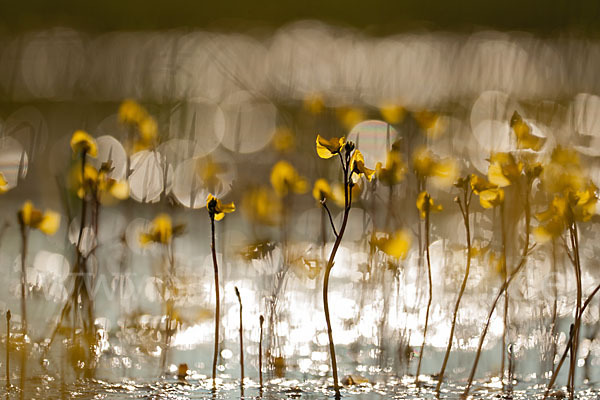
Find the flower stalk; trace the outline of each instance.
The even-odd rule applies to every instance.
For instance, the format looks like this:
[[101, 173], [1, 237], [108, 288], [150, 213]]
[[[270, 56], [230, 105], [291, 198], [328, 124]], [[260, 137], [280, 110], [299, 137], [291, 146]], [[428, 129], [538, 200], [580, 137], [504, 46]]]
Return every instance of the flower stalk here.
[[213, 355], [212, 372], [213, 393], [216, 393], [216, 371], [218, 354], [219, 342], [220, 310], [220, 297], [219, 274], [216, 251], [215, 236], [215, 221], [219, 221], [223, 219], [226, 213], [230, 213], [236, 210], [234, 203], [224, 204], [217, 198], [209, 193], [206, 206], [209, 216], [211, 224], [211, 249], [214, 271], [215, 295], [215, 335]]
[[21, 398], [25, 397], [24, 396], [27, 365], [27, 343], [28, 325], [26, 301], [26, 287], [27, 283], [26, 264], [28, 241], [28, 236], [29, 230], [26, 224], [24, 224], [21, 217], [19, 220], [22, 245], [21, 260], [21, 319], [22, 317], [21, 326], [23, 347], [21, 350], [21, 359], [20, 382]]
[[459, 195], [455, 198], [455, 202], [459, 205], [460, 209], [462, 215], [466, 233], [467, 255], [465, 273], [454, 308], [451, 326], [450, 334], [445, 355], [439, 375], [438, 382], [436, 386], [436, 394], [439, 397], [447, 363], [449, 358], [452, 347], [456, 321], [461, 300], [465, 291], [470, 271], [472, 254], [472, 250], [469, 209], [471, 202], [473, 192], [470, 186], [469, 178], [464, 179], [460, 179], [456, 185], [462, 189], [462, 199]]
[[[527, 189], [526, 187], [524, 208], [525, 216], [525, 243], [523, 247], [522, 254], [519, 263], [516, 267], [504, 281], [495, 297], [489, 312], [479, 342], [474, 362], [464, 391], [462, 397], [466, 398], [469, 394], [481, 354], [483, 344], [489, 328], [490, 322], [499, 300], [507, 290], [510, 284], [526, 264], [527, 258], [533, 247], [529, 247], [531, 226], [530, 225], [531, 220], [530, 195], [533, 178], [528, 176]], [[502, 370], [502, 377], [504, 377], [504, 370]]]
[[419, 209], [421, 218], [424, 219], [424, 223], [425, 227], [424, 231], [425, 235], [425, 252], [428, 277], [428, 298], [426, 310], [425, 323], [423, 334], [423, 340], [421, 348], [421, 353], [418, 360], [417, 369], [415, 380], [415, 385], [419, 386], [419, 378], [421, 369], [421, 365], [424, 353], [428, 328], [430, 311], [432, 300], [432, 285], [433, 287], [432, 278], [430, 252], [430, 215], [431, 211], [441, 211], [441, 205], [434, 205], [433, 199], [431, 197], [426, 191], [422, 191], [417, 200], [417, 208]]
[[6, 385], [7, 389], [10, 388], [10, 332], [10, 328], [11, 314], [10, 310], [7, 310], [6, 315], [6, 371]]
[[[332, 219], [330, 219], [331, 226], [336, 238], [329, 257], [325, 270], [323, 286], [323, 304], [329, 342], [329, 349], [331, 360], [335, 395], [336, 399], [341, 399], [338, 376], [337, 363], [330, 316], [329, 310], [328, 291], [330, 276], [334, 263], [335, 257], [341, 243], [347, 224], [352, 202], [352, 190], [354, 183], [352, 179], [354, 174], [358, 176], [364, 175], [370, 180], [375, 172], [365, 167], [364, 159], [359, 150], [355, 149], [354, 143], [345, 141], [345, 138], [334, 138], [330, 140], [325, 140], [318, 136], [316, 142], [318, 156], [327, 159], [338, 155], [343, 173], [344, 199], [344, 208], [342, 222], [339, 230], [336, 230]], [[321, 201], [321, 205], [325, 206], [325, 202]]]
[[219, 276], [216, 252], [215, 237], [215, 219], [213, 214], [209, 212], [211, 224], [211, 249], [214, 271], [215, 297], [215, 333], [212, 368], [212, 376], [213, 390], [216, 391], [216, 370], [218, 354], [219, 340], [220, 311], [220, 295]]
[[264, 316], [260, 314], [259, 321], [260, 326], [259, 347], [259, 381], [261, 393], [262, 393], [263, 385], [262, 361], [263, 349], [263, 332]]
[[244, 396], [244, 358], [243, 335], [243, 325], [242, 302], [239, 290], [236, 285], [235, 292], [240, 306], [239, 317], [240, 324], [239, 326], [240, 348], [240, 363], [241, 367], [240, 388], [242, 399]]

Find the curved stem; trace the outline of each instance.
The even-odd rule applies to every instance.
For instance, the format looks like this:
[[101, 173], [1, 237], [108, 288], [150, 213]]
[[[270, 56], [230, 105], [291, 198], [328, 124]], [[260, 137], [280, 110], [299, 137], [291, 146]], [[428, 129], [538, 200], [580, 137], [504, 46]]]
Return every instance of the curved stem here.
[[579, 339], [580, 326], [582, 311], [582, 290], [581, 267], [578, 236], [576, 223], [574, 221], [571, 227], [570, 226], [571, 239], [573, 250], [573, 254], [575, 262], [574, 265], [577, 288], [577, 294], [575, 320], [572, 338], [571, 341], [571, 354], [569, 374], [569, 381], [568, 385], [569, 391], [569, 396], [571, 400], [574, 398], [575, 377]]
[[326, 204], [325, 200], [323, 200], [322, 199], [321, 204], [327, 213], [331, 227], [336, 238], [337, 238], [338, 234], [338, 233], [335, 227], [332, 216], [328, 207]]
[[214, 271], [215, 293], [216, 306], [215, 307], [215, 336], [213, 357], [212, 372], [213, 390], [216, 390], [216, 370], [218, 353], [219, 339], [220, 304], [219, 278], [215, 241], [215, 222], [214, 217], [211, 213], [210, 217], [211, 221], [211, 248]]
[[465, 398], [468, 396], [474, 377], [477, 368], [485, 338], [487, 334], [490, 322], [498, 302], [503, 293], [506, 291], [510, 284], [525, 265], [525, 262], [529, 253], [533, 249], [529, 247], [530, 235], [530, 224], [531, 216], [529, 199], [529, 195], [531, 188], [531, 181], [529, 183], [525, 197], [525, 242], [519, 264], [504, 282], [500, 288], [493, 302], [487, 317], [486, 323], [482, 332], [478, 345], [478, 347], [473, 365], [469, 377], [467, 385], [463, 393], [462, 397]]
[[472, 252], [471, 247], [471, 238], [469, 216], [469, 201], [467, 196], [468, 189], [465, 189], [464, 196], [464, 211], [461, 204], [459, 202], [463, 216], [466, 231], [467, 253], [467, 258], [464, 278], [462, 282], [457, 300], [455, 304], [452, 321], [449, 340], [439, 376], [438, 382], [436, 388], [436, 395], [439, 397], [445, 371], [451, 350], [456, 323], [457, 316], [461, 300], [465, 290], [469, 275], [470, 269]]
[[551, 335], [552, 339], [552, 352], [550, 360], [550, 368], [553, 369], [554, 361], [556, 357], [557, 353], [557, 339], [556, 335], [557, 331], [557, 322], [558, 300], [557, 274], [556, 257], [556, 239], [552, 239], [552, 266], [553, 288], [553, 297], [552, 328]]
[[429, 211], [430, 210], [426, 209], [425, 218], [425, 234], [426, 256], [428, 276], [429, 292], [429, 296], [426, 311], [425, 324], [423, 334], [423, 340], [421, 348], [421, 352], [418, 363], [415, 383], [418, 387], [421, 364], [423, 357], [427, 334], [430, 309], [432, 301], [432, 278], [430, 256], [430, 230], [429, 215]]
[[[506, 338], [508, 323], [508, 315], [509, 297], [508, 290], [505, 290], [504, 297], [504, 304], [503, 327], [501, 351], [501, 367], [500, 378], [504, 390], [506, 344]], [[508, 278], [506, 248], [506, 234], [505, 211], [505, 206], [503, 202], [500, 207], [501, 228], [502, 248], [502, 277], [505, 284]]]
[[333, 268], [335, 256], [340, 245], [346, 227], [351, 206], [351, 193], [350, 180], [351, 178], [348, 173], [349, 165], [349, 157], [346, 155], [345, 167], [343, 168], [344, 174], [344, 181], [345, 205], [343, 218], [341, 227], [335, 241], [325, 270], [323, 288], [323, 303], [325, 316], [326, 320], [329, 343], [329, 348], [331, 360], [335, 394], [336, 400], [341, 398], [338, 378], [337, 363], [335, 353], [335, 348], [333, 338], [331, 322], [329, 310], [328, 293], [328, 289], [331, 270]]
[[342, 225], [340, 229], [340, 233], [335, 242], [325, 272], [323, 290], [323, 299], [324, 309], [327, 326], [327, 330], [329, 341], [329, 347], [331, 359], [334, 384], [334, 389], [336, 393], [336, 397], [340, 397], [339, 390], [337, 366], [330, 316], [328, 297], [328, 290], [330, 274], [334, 263], [334, 259], [341, 242], [341, 239], [345, 230], [349, 213], [349, 207], [344, 213]]
[[[553, 371], [552, 376], [545, 393], [543, 400], [545, 400], [548, 396], [550, 391], [554, 385], [555, 382], [568, 353], [572, 346], [573, 334], [573, 329], [570, 333], [568, 342], [564, 352], [555, 370]], [[600, 290], [600, 283], [592, 292], [587, 298], [582, 307], [581, 312], [580, 319], [587, 307], [591, 302], [593, 298]]]

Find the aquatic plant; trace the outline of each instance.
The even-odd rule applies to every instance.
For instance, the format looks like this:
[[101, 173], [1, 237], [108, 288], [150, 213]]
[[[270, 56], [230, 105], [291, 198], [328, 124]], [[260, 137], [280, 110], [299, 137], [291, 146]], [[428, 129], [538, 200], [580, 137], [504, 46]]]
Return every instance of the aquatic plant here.
[[216, 390], [216, 371], [219, 343], [220, 309], [220, 297], [219, 274], [217, 259], [215, 233], [215, 221], [219, 221], [223, 219], [226, 213], [231, 213], [235, 211], [235, 206], [233, 202], [225, 204], [222, 201], [211, 194], [208, 194], [206, 206], [211, 224], [211, 249], [214, 272], [215, 296], [215, 332], [213, 358], [212, 369], [212, 376], [213, 390]]

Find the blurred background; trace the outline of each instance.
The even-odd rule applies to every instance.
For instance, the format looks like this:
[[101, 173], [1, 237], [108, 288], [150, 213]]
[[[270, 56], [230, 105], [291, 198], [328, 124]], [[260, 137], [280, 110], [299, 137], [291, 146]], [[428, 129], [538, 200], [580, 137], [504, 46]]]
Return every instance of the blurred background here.
[[[0, 253], [0, 311], [11, 310], [19, 323], [20, 242], [16, 213], [24, 200], [61, 212], [61, 229], [51, 238], [32, 233], [28, 259], [28, 296], [32, 357], [44, 355], [48, 369], [59, 370], [60, 349], [45, 354], [45, 346], [71, 288], [69, 279], [79, 227], [78, 202], [68, 179], [73, 163], [69, 141], [74, 131], [82, 128], [98, 139], [99, 163], [111, 159], [115, 168], [110, 177], [128, 180], [130, 198], [102, 210], [98, 231], [86, 233], [86, 251], [94, 274], [95, 324], [101, 334], [99, 375], [108, 378], [156, 376], [161, 351], [164, 295], [159, 292], [162, 249], [140, 247], [138, 235], [160, 211], [186, 226], [185, 234], [175, 240], [178, 324], [168, 362], [169, 369], [184, 361], [201, 376], [209, 373], [214, 301], [209, 241], [211, 228], [204, 207], [209, 191], [237, 204], [238, 210], [218, 224], [224, 303], [220, 369], [225, 380], [237, 378], [237, 302], [232, 289], [237, 284], [246, 303], [249, 375], [257, 380], [258, 314], [266, 315], [273, 376], [302, 380], [329, 374], [326, 333], [320, 297], [323, 262], [334, 236], [322, 231], [323, 213], [310, 191], [317, 178], [340, 181], [339, 164], [316, 157], [315, 136], [347, 136], [356, 141], [370, 169], [382, 164], [395, 141], [407, 166], [405, 177], [392, 188], [363, 183], [334, 272], [330, 297], [343, 374], [363, 374], [376, 383], [382, 376], [412, 372], [421, 342], [426, 288], [421, 227], [415, 200], [420, 190], [410, 165], [415, 148], [426, 146], [439, 157], [456, 159], [461, 172], [486, 174], [490, 152], [514, 150], [509, 121], [516, 110], [545, 142], [539, 156], [548, 155], [558, 143], [576, 148], [595, 184], [600, 184], [600, 2], [567, 0], [482, 2], [473, 0], [339, 1], [272, 2], [266, 1], [103, 1], [0, 1], [0, 168], [10, 190], [0, 197], [2, 233]], [[552, 314], [549, 278], [555, 276], [547, 249], [531, 258], [531, 267], [515, 289], [510, 336], [521, 377], [531, 383], [544, 376], [552, 343], [565, 341], [574, 303], [574, 285], [560, 269], [559, 330], [547, 331]], [[456, 189], [442, 183], [430, 189], [446, 211], [432, 219], [433, 266], [436, 278], [424, 374], [436, 374], [446, 345], [449, 320], [465, 263], [462, 221], [453, 199]], [[501, 279], [485, 261], [476, 261], [456, 333], [457, 356], [450, 361], [450, 379], [465, 379], [485, 315]], [[130, 127], [119, 118], [119, 108], [126, 98], [141, 103], [157, 124], [157, 145], [136, 150]], [[374, 256], [370, 232], [408, 230], [414, 245], [404, 261]], [[271, 191], [270, 173], [280, 160], [288, 161], [308, 183], [304, 192], [279, 198]], [[583, 364], [588, 381], [597, 381], [600, 347], [596, 340], [598, 305], [592, 308]], [[497, 370], [503, 321], [495, 316], [480, 375]], [[497, 212], [485, 214], [479, 207], [474, 218], [474, 237], [498, 245]], [[598, 228], [587, 228], [584, 259], [594, 261]], [[596, 285], [598, 270], [589, 268], [585, 288]], [[336, 222], [341, 209], [333, 207]]]

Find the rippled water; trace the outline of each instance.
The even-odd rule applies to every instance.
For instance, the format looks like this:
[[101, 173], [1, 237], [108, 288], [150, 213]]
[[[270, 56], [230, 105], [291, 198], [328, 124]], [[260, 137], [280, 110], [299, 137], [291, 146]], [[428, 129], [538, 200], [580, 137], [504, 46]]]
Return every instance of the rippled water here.
[[[331, 380], [318, 379], [296, 380], [275, 379], [266, 384], [262, 391], [256, 381], [246, 380], [244, 396], [240, 395], [239, 380], [221, 380], [216, 394], [212, 392], [212, 379], [193, 376], [185, 380], [180, 380], [173, 376], [160, 381], [126, 380], [116, 383], [99, 380], [80, 380], [71, 384], [66, 384], [53, 377], [45, 375], [32, 378], [28, 383], [25, 398], [30, 399], [206, 399], [210, 398], [215, 399], [312, 399], [335, 398]], [[413, 377], [402, 378], [392, 377], [385, 381], [366, 383], [342, 389], [342, 397], [348, 399], [434, 399], [436, 381], [429, 377], [424, 377], [421, 388], [415, 386]], [[478, 383], [472, 387], [470, 399], [543, 399], [545, 385], [515, 382], [515, 386], [510, 390], [502, 391], [500, 382], [495, 380]], [[576, 399], [598, 399], [600, 395], [600, 387], [596, 385], [586, 385], [576, 392]], [[448, 383], [442, 391], [442, 398], [459, 399], [465, 386]], [[7, 392], [3, 380], [1, 392], [6, 399], [17, 399], [21, 396], [19, 389], [13, 385]], [[563, 388], [552, 392], [559, 396], [567, 390]]]

